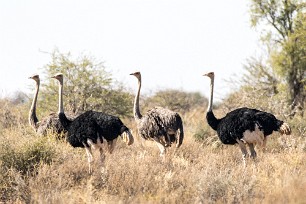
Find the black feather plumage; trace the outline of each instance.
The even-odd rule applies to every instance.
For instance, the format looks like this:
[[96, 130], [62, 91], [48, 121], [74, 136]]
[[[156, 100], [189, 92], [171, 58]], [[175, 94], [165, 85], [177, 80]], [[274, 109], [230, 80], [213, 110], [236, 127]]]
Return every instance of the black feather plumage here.
[[74, 147], [84, 147], [84, 145], [89, 146], [86, 140], [90, 139], [94, 143], [96, 143], [99, 137], [102, 143], [104, 139], [108, 141], [111, 141], [115, 139], [125, 131], [129, 130], [122, 122], [118, 117], [106, 114], [101, 112], [91, 111], [87, 111], [82, 114], [73, 120], [71, 121], [66, 118], [65, 114], [61, 113], [59, 115], [60, 120], [63, 125], [68, 132], [67, 141]]
[[256, 124], [262, 132], [263, 131], [265, 137], [269, 135], [274, 131], [278, 131], [283, 123], [284, 122], [275, 118], [275, 116], [270, 113], [244, 107], [245, 108], [239, 108], [227, 113], [225, 117], [216, 120], [212, 118], [213, 112], [208, 112], [206, 116], [209, 124], [213, 129], [217, 131], [219, 137], [222, 143], [227, 144], [233, 144], [237, 143], [237, 138], [240, 139], [243, 137], [244, 132], [248, 130], [251, 132], [255, 130]]
[[213, 98], [214, 76], [215, 78], [214, 72], [209, 72], [203, 75], [210, 78], [210, 95], [206, 117], [208, 123], [213, 129], [217, 131], [218, 136], [221, 142], [224, 144], [232, 145], [238, 143], [240, 148], [242, 152], [243, 158], [247, 158], [248, 154], [246, 147], [246, 143], [250, 149], [251, 157], [255, 158], [257, 154], [254, 148], [257, 144], [264, 148], [267, 140], [267, 136], [273, 133], [273, 131], [278, 131], [283, 134], [291, 135], [291, 130], [290, 126], [286, 123], [282, 121], [277, 119], [273, 114], [262, 111], [255, 109], [243, 107], [244, 108], [239, 108], [228, 113], [223, 118], [217, 119], [212, 111], [213, 103]]
[[100, 157], [102, 165], [105, 158], [105, 156], [102, 150], [102, 146], [103, 140], [106, 140], [108, 144], [108, 150], [110, 154], [113, 149], [114, 145], [114, 141], [117, 137], [123, 133], [123, 139], [127, 145], [131, 145], [134, 142], [133, 137], [129, 129], [123, 124], [121, 120], [117, 117], [100, 112], [92, 111], [87, 111], [74, 119], [70, 120], [65, 116], [62, 96], [63, 98], [63, 83], [64, 79], [63, 74], [59, 73], [51, 77], [59, 80], [59, 112], [58, 116], [61, 123], [64, 127], [67, 132], [66, 140], [70, 143], [71, 146], [85, 148], [88, 156], [89, 170], [90, 174], [92, 171], [91, 164], [93, 161], [93, 157], [92, 153], [91, 148], [98, 149], [100, 153]]

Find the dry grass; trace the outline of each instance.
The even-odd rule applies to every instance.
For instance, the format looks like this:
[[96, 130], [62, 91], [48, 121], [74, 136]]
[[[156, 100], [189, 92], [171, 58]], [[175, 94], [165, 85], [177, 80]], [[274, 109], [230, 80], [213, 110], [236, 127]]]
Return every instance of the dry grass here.
[[[303, 135], [293, 135], [285, 137], [275, 133], [268, 142], [268, 149], [266, 153], [258, 152], [258, 157], [256, 161], [248, 161], [247, 167], [243, 168], [239, 146], [216, 146], [203, 143], [195, 142], [192, 136], [191, 130], [187, 132], [183, 145], [180, 149], [170, 148], [165, 162], [161, 161], [157, 146], [151, 142], [145, 142], [137, 137], [134, 144], [128, 147], [119, 139], [113, 154], [107, 155], [104, 170], [100, 166], [97, 151], [95, 154], [94, 173], [89, 175], [86, 155], [84, 149], [74, 149], [65, 142], [53, 139], [53, 134], [43, 138], [34, 135], [30, 128], [19, 128], [15, 129], [7, 129], [0, 133], [0, 143], [7, 146], [0, 151], [1, 160], [1, 198], [2, 202], [27, 203], [247, 203], [305, 203], [306, 197], [305, 191], [306, 187], [306, 162], [305, 139]], [[4, 155], [12, 155], [26, 166], [17, 170], [14, 161], [8, 162]], [[31, 155], [32, 151], [36, 152], [41, 160], [34, 160], [32, 164], [25, 160], [32, 160], [25, 155]], [[34, 148], [32, 144], [42, 148]], [[21, 159], [16, 157], [24, 154]], [[30, 169], [26, 165], [31, 165]]]
[[[135, 144], [127, 147], [120, 138], [112, 155], [107, 154], [104, 169], [100, 166], [98, 153], [95, 152], [94, 174], [89, 175], [86, 153], [84, 149], [74, 149], [64, 141], [56, 140], [54, 135], [50, 134], [46, 137], [40, 137], [36, 135], [23, 119], [24, 118], [23, 109], [18, 109], [11, 112], [4, 108], [0, 110], [0, 139], [0, 203], [135, 203], [295, 203], [305, 203], [306, 199], [306, 128], [305, 117], [295, 118], [289, 122], [293, 129], [292, 136], [282, 136], [276, 132], [268, 139], [267, 150], [264, 154], [259, 149], [256, 161], [248, 160], [246, 168], [243, 167], [241, 153], [238, 146], [225, 146], [220, 143], [215, 133], [206, 123], [203, 108], [193, 110], [183, 115], [185, 134], [183, 145], [178, 149], [171, 147], [167, 153], [164, 163], [159, 156], [159, 150], [153, 142], [147, 142], [136, 136], [136, 127], [134, 121], [124, 120], [125, 124], [132, 129], [135, 136]], [[224, 115], [223, 108], [215, 111], [218, 117]]]

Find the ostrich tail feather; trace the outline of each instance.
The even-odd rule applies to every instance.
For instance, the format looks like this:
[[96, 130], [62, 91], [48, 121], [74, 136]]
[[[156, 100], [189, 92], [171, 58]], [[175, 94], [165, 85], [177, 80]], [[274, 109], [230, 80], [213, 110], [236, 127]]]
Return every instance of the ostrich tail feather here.
[[126, 129], [122, 134], [123, 141], [128, 145], [132, 145], [134, 141], [134, 138], [129, 129]]
[[291, 130], [290, 126], [286, 123], [284, 122], [281, 126], [279, 132], [283, 134], [290, 135], [291, 134]]

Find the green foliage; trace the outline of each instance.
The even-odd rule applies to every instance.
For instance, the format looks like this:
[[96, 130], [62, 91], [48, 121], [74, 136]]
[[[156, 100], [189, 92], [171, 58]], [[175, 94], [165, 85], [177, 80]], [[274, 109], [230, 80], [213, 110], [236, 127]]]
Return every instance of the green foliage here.
[[111, 75], [104, 67], [102, 62], [97, 62], [93, 57], [84, 55], [81, 56], [76, 59], [73, 58], [70, 53], [64, 54], [60, 53], [57, 49], [51, 55], [51, 62], [44, 67], [46, 78], [42, 84], [42, 89], [40, 98], [42, 109], [49, 113], [51, 111], [56, 112], [58, 105], [58, 82], [50, 77], [59, 72], [63, 73], [64, 77], [64, 104], [66, 111], [67, 111], [73, 114], [79, 114], [87, 110], [93, 110], [100, 111], [111, 114], [122, 115], [130, 115], [132, 110], [131, 95], [127, 93], [121, 84], [117, 82], [117, 86], [112, 85], [115, 83]]
[[[287, 87], [288, 97], [288, 103], [291, 107], [293, 116], [297, 112], [303, 112], [303, 109], [305, 101], [305, 84], [306, 86], [305, 78], [306, 60], [305, 56], [306, 50], [306, 17], [305, 15], [306, 3], [300, 0], [286, 0], [282, 1], [268, 0], [252, 0], [251, 11], [251, 21], [253, 26], [258, 26], [262, 24], [267, 25], [263, 29], [262, 36], [263, 42], [268, 46], [268, 55], [265, 61], [253, 59], [249, 60], [249, 63], [245, 66], [247, 70], [246, 78], [259, 88], [266, 89], [268, 84], [271, 95], [276, 94], [280, 91], [277, 88], [278, 84], [283, 83]], [[261, 83], [263, 78], [265, 83]]]
[[151, 97], [147, 98], [145, 102], [147, 107], [159, 106], [167, 108], [171, 110], [183, 113], [190, 111], [192, 107], [193, 108], [197, 106], [205, 106], [205, 102], [207, 105], [207, 99], [198, 92], [186, 92], [178, 90], [173, 90], [169, 89], [167, 90], [163, 90], [156, 93]]
[[42, 164], [51, 165], [52, 161], [59, 155], [55, 153], [56, 149], [51, 145], [53, 145], [51, 141], [57, 141], [48, 137], [36, 137], [35, 133], [34, 135], [28, 133], [26, 127], [19, 128], [5, 129], [0, 133], [0, 182], [0, 202], [4, 201], [10, 203], [15, 203], [19, 200], [23, 203], [30, 203], [31, 196], [29, 186], [29, 178], [37, 175], [39, 169]]
[[278, 74], [282, 76], [286, 76], [290, 74], [291, 70], [287, 67], [297, 66], [297, 73], [299, 80], [305, 79], [306, 61], [306, 15], [300, 12], [295, 19], [295, 33], [288, 33], [288, 38], [283, 43], [283, 49], [273, 52], [272, 59], [273, 65]]
[[46, 142], [46, 138], [40, 137], [42, 138], [32, 139], [27, 142], [20, 147], [16, 149], [16, 145], [13, 145], [4, 141], [1, 141], [1, 149], [0, 154], [1, 168], [6, 170], [10, 169], [14, 169], [19, 172], [20, 172], [24, 175], [28, 174], [32, 174], [35, 172], [35, 168], [42, 162], [43, 163], [50, 164], [56, 152]]
[[199, 126], [196, 130], [193, 136], [195, 140], [196, 141], [198, 142], [202, 142], [206, 140], [209, 136], [209, 132], [210, 132], [209, 128], [205, 127], [202, 126], [204, 125], [199, 125]]
[[220, 147], [222, 144], [214, 130], [210, 129], [212, 128], [207, 125], [199, 124], [198, 125], [195, 129], [193, 134], [193, 138], [194, 138], [196, 142], [198, 142], [202, 143], [207, 146], [209, 145], [215, 148]]
[[306, 7], [302, 0], [284, 0], [280, 1], [272, 0], [252, 0], [251, 11], [251, 22], [253, 26], [257, 26], [261, 23], [267, 23], [272, 26], [272, 31], [266, 31], [266, 35], [271, 35], [271, 32], [274, 33], [276, 32], [280, 35], [273, 35], [274, 41], [280, 42], [285, 39], [286, 39], [288, 34], [294, 32], [294, 18], [297, 13], [302, 11]]
[[306, 95], [306, 79], [305, 81], [306, 75], [306, 14], [299, 14], [296, 20], [295, 33], [289, 34], [287, 39], [283, 43], [281, 51], [275, 51], [271, 56], [271, 61], [275, 71], [281, 76], [285, 77], [287, 82], [287, 89], [290, 94], [289, 100], [292, 105], [300, 109], [303, 109], [303, 107]]

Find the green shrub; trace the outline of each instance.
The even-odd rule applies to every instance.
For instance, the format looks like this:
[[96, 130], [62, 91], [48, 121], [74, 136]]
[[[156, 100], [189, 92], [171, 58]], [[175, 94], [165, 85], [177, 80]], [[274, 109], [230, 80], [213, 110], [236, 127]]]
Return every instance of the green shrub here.
[[178, 90], [170, 89], [166, 90], [159, 91], [152, 96], [146, 99], [145, 103], [145, 107], [149, 107], [151, 108], [155, 106], [159, 106], [167, 108], [171, 110], [176, 111], [183, 113], [185, 113], [189, 111], [193, 108], [199, 106], [207, 106], [204, 104], [207, 104], [207, 99], [198, 92], [186, 92]]
[[195, 128], [195, 132], [193, 134], [193, 138], [194, 138], [196, 142], [198, 142], [202, 143], [206, 145], [211, 145], [215, 147], [219, 147], [221, 144], [221, 143], [218, 137], [214, 131], [207, 125], [200, 124]]
[[5, 169], [9, 169], [13, 168], [24, 175], [27, 174], [31, 174], [35, 173], [35, 169], [41, 162], [44, 163], [50, 164], [55, 154], [55, 150], [54, 150], [45, 142], [47, 138], [41, 138], [33, 139], [19, 148], [16, 148], [16, 145], [2, 141], [0, 155], [1, 167]]

